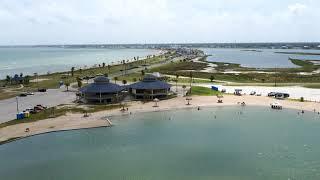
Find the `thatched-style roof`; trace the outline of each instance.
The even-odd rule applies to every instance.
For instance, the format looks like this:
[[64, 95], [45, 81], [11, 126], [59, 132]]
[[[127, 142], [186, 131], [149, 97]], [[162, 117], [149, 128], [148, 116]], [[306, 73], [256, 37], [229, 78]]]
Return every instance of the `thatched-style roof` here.
[[112, 83], [110, 83], [110, 81], [107, 77], [101, 76], [98, 77], [94, 79], [94, 83], [88, 85], [80, 89], [80, 92], [85, 93], [114, 93], [121, 92], [124, 88], [119, 85]]
[[163, 81], [158, 80], [157, 77], [156, 77], [152, 75], [146, 75], [142, 81], [129, 85], [128, 87], [134, 89], [149, 89], [147, 90], [156, 89], [167, 89], [171, 88], [171, 85]]

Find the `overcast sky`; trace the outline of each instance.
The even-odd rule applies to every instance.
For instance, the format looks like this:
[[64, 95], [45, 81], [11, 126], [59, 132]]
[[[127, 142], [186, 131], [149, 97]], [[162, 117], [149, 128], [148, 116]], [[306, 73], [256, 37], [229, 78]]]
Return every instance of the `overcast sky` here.
[[32, 44], [70, 44], [93, 43], [172, 43], [209, 42], [307, 42], [320, 41], [320, 0], [0, 0], [0, 45]]

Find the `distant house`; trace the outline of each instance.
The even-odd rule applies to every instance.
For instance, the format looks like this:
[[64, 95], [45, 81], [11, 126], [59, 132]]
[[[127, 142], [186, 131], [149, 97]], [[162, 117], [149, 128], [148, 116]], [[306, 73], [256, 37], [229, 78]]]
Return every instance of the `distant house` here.
[[94, 79], [94, 83], [88, 85], [80, 89], [80, 91], [79, 95], [81, 100], [88, 103], [117, 103], [121, 101], [123, 97], [123, 93], [124, 88], [116, 84], [110, 83], [110, 81], [107, 77], [101, 76], [99, 76]]
[[171, 85], [163, 81], [159, 80], [156, 76], [152, 75], [146, 75], [142, 81], [129, 85], [128, 87], [131, 93], [134, 97], [136, 99], [156, 99], [154, 98], [162, 99], [167, 97], [170, 93], [170, 91]]

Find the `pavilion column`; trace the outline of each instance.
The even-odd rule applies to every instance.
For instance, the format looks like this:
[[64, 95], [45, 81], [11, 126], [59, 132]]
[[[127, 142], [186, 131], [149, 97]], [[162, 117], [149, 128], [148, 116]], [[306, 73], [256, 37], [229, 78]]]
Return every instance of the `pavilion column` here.
[[101, 90], [99, 94], [100, 104], [102, 103], [102, 99]]

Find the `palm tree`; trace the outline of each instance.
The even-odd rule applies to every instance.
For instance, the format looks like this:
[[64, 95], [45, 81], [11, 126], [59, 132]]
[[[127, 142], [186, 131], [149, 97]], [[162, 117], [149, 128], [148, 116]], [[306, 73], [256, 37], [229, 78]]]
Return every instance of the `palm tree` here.
[[215, 78], [212, 74], [209, 79], [210, 79], [210, 80], [212, 83]]
[[178, 92], [178, 80], [179, 76], [180, 75], [176, 74], [176, 92]]
[[73, 78], [74, 74], [75, 67], [72, 67], [71, 70], [71, 75]]
[[82, 81], [78, 76], [77, 79], [77, 84], [80, 89], [82, 86]]
[[104, 61], [102, 64], [103, 69], [105, 67], [106, 63]]
[[190, 72], [190, 93], [191, 95], [192, 88], [193, 74], [194, 73]]
[[8, 74], [6, 77], [6, 82], [9, 83], [11, 82], [11, 78]]
[[68, 92], [69, 90], [70, 82], [66, 82], [65, 85], [67, 89]]
[[183, 96], [185, 96], [185, 93], [186, 85], [184, 85], [182, 86], [183, 90]]
[[34, 75], [36, 78], [37, 88], [39, 88], [38, 77], [38, 73], [34, 73]]
[[125, 75], [126, 75], [126, 61], [124, 59], [122, 62], [123, 65], [123, 69], [122, 69]]
[[114, 77], [115, 85], [117, 83], [118, 77]]
[[127, 84], [127, 80], [123, 79], [125, 80], [122, 80], [122, 84], [125, 85]]
[[30, 80], [30, 76], [26, 75], [28, 76], [25, 76], [24, 81], [25, 84], [29, 84]]

